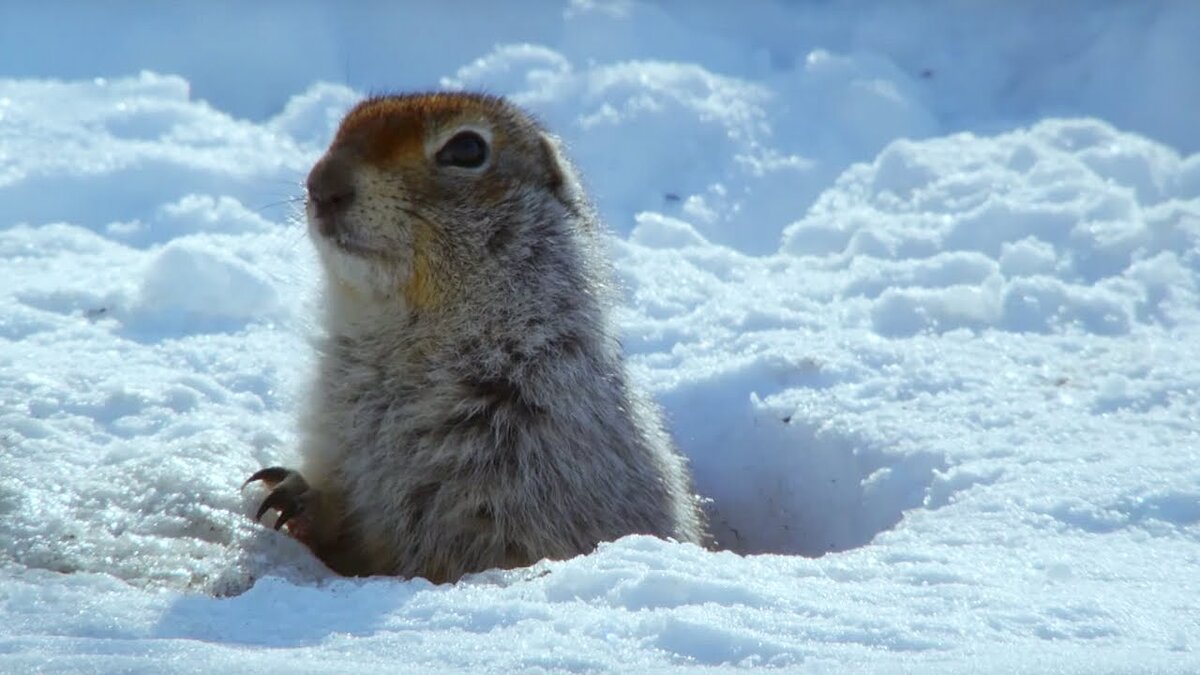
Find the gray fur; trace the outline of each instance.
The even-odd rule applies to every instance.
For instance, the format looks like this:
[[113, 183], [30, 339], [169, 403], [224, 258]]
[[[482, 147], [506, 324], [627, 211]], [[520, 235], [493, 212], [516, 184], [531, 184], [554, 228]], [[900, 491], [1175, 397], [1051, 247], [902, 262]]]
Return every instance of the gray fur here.
[[[483, 174], [425, 169], [411, 162], [390, 169], [355, 163], [353, 179], [359, 194], [341, 222], [346, 249], [319, 233], [310, 203], [310, 231], [327, 268], [326, 311], [318, 370], [302, 425], [302, 474], [311, 490], [303, 496], [306, 540], [329, 565], [343, 574], [385, 574], [448, 581], [488, 568], [525, 566], [543, 558], [562, 559], [591, 551], [599, 543], [637, 532], [699, 544], [705, 540], [704, 523], [684, 459], [673, 447], [656, 406], [630, 385], [612, 317], [613, 294], [598, 221], [557, 142], [514, 106], [500, 99], [469, 94], [441, 95], [462, 104], [463, 116], [425, 121], [430, 129], [466, 122], [487, 125], [500, 139]], [[414, 306], [401, 291], [423, 255], [437, 301]], [[379, 130], [336, 141], [329, 154], [353, 161]], [[364, 106], [416, 97], [365, 101]]]

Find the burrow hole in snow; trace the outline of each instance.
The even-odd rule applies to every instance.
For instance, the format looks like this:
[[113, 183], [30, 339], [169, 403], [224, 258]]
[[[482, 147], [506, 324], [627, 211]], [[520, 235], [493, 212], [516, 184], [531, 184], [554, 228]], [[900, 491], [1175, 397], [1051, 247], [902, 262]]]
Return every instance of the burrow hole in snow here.
[[704, 385], [690, 387], [661, 396], [677, 443], [690, 458], [698, 492], [711, 501], [708, 507], [710, 527], [719, 548], [743, 554], [772, 553], [815, 556], [859, 547], [898, 524], [906, 511], [922, 506], [938, 472], [946, 469], [945, 457], [937, 453], [915, 452], [896, 453], [878, 442], [825, 420], [773, 414], [743, 387], [723, 376]]

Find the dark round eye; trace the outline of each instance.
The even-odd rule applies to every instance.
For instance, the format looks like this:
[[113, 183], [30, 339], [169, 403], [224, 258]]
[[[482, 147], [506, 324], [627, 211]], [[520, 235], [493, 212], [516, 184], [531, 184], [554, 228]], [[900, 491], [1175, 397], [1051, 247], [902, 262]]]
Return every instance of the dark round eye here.
[[435, 159], [440, 166], [454, 166], [464, 168], [477, 168], [483, 165], [488, 158], [489, 150], [487, 143], [481, 135], [473, 131], [463, 131], [450, 138], [435, 155]]

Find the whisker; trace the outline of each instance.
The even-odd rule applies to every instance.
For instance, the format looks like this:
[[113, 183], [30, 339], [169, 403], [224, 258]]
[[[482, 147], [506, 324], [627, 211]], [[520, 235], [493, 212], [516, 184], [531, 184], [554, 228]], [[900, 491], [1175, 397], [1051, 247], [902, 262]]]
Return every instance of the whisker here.
[[290, 197], [288, 198], [253, 207], [254, 210], [260, 212], [265, 210], [287, 205], [292, 205], [302, 203], [304, 201], [302, 197]]

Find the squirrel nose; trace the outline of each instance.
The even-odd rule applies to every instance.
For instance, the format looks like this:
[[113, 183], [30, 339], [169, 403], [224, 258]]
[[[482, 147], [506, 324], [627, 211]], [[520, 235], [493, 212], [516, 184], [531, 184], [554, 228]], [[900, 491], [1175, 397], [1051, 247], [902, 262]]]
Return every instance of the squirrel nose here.
[[347, 161], [328, 155], [317, 162], [309, 174], [306, 183], [308, 198], [320, 220], [321, 230], [332, 229], [332, 223], [328, 223], [331, 216], [335, 216], [345, 211], [354, 200], [356, 192], [352, 179], [351, 169]]

